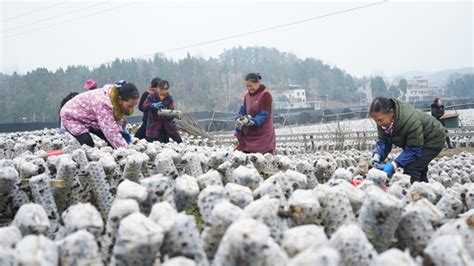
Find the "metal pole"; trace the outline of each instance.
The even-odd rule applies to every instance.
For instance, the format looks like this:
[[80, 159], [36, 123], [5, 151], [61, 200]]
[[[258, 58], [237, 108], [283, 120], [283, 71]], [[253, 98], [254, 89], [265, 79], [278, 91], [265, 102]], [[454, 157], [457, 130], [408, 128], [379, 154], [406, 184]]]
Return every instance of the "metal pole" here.
[[[285, 116], [284, 123], [283, 121], [283, 126], [285, 126], [287, 118], [288, 118], [288, 116], [290, 108], [289, 109], [288, 107], [287, 112]], [[293, 135], [293, 132], [291, 127], [288, 123], [288, 127], [289, 129], [291, 134]]]
[[215, 115], [215, 111], [213, 111], [213, 113], [210, 123], [209, 122], [207, 132], [211, 131], [210, 130], [211, 124], [213, 123]]

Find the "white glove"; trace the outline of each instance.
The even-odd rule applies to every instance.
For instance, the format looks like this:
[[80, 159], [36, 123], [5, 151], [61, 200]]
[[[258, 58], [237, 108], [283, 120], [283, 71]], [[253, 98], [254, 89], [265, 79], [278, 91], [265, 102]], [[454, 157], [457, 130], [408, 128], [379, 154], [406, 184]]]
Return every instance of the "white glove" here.
[[371, 162], [374, 167], [378, 167], [376, 166], [381, 163], [381, 157], [378, 153], [374, 153], [372, 157], [372, 158]]
[[249, 115], [247, 115], [242, 117], [241, 117], [236, 120], [235, 124], [237, 128], [241, 129], [242, 127], [253, 126], [255, 123], [254, 119]]
[[235, 127], [241, 129], [241, 128], [249, 123], [249, 120], [247, 116], [243, 116], [238, 118], [235, 120]]

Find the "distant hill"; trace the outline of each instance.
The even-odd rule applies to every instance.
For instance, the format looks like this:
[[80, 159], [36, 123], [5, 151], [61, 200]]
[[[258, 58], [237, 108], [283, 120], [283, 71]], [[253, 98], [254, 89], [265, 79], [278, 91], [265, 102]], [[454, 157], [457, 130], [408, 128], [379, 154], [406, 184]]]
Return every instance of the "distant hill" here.
[[470, 68], [463, 68], [450, 70], [446, 70], [433, 73], [425, 77], [429, 80], [429, 84], [436, 85], [442, 85], [446, 84], [450, 76], [455, 73], [462, 75], [467, 74], [474, 74], [474, 68], [472, 67]]
[[[92, 78], [101, 85], [123, 79], [134, 83], [141, 92], [145, 90], [153, 77], [162, 77], [170, 82], [170, 90], [179, 109], [185, 111], [217, 111], [236, 112], [242, 103], [242, 98], [246, 90], [244, 77], [247, 73], [258, 72], [262, 74], [264, 84], [271, 90], [279, 87], [287, 89], [289, 84], [297, 84], [307, 89], [307, 99], [314, 99], [320, 95], [325, 95], [327, 100], [337, 100], [349, 104], [360, 99], [352, 76], [339, 68], [330, 66], [315, 58], [302, 59], [293, 54], [279, 51], [272, 47], [236, 47], [225, 51], [217, 57], [206, 59], [189, 55], [177, 61], [167, 58], [157, 53], [152, 60], [136, 59], [124, 60], [116, 59], [113, 63], [92, 69], [85, 66], [70, 66], [53, 71], [43, 68], [38, 68], [23, 75], [16, 73], [9, 75], [0, 74], [0, 123], [24, 122], [35, 121], [39, 116], [45, 121], [58, 121], [59, 104], [64, 96], [73, 91], [82, 92], [85, 80]], [[142, 113], [137, 111], [138, 116]]]
[[399, 75], [402, 76], [406, 78], [407, 80], [411, 79], [415, 76], [422, 76], [427, 79], [429, 80], [430, 87], [431, 86], [436, 86], [445, 85], [452, 74], [457, 73], [461, 75], [468, 74], [474, 74], [474, 67], [468, 67], [464, 68], [454, 69], [445, 70], [437, 72], [430, 72], [414, 71], [406, 72]]

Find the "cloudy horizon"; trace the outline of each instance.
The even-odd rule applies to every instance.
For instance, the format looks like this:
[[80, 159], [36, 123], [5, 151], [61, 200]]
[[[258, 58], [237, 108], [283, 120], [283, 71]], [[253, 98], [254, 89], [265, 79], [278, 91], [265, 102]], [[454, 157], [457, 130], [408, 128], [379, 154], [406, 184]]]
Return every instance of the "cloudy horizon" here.
[[[91, 67], [114, 60], [136, 57], [149, 58], [151, 54], [162, 51], [165, 57], [177, 60], [189, 54], [203, 58], [216, 57], [223, 52], [234, 47], [266, 46], [294, 54], [300, 58], [316, 58], [331, 66], [335, 66], [354, 76], [388, 75], [393, 76], [411, 71], [433, 72], [474, 66], [472, 1], [454, 2], [426, 1], [413, 3], [404, 1], [368, 2], [317, 2], [305, 1], [296, 3], [265, 1], [256, 3], [227, 1], [223, 3], [217, 2], [180, 1], [176, 2], [131, 2], [127, 1], [79, 2], [24, 2], [2, 1], [1, 6], [0, 49], [0, 72], [10, 74], [15, 71], [22, 74], [42, 66], [52, 71], [72, 65], [85, 65]], [[302, 22], [284, 26], [296, 22]]]

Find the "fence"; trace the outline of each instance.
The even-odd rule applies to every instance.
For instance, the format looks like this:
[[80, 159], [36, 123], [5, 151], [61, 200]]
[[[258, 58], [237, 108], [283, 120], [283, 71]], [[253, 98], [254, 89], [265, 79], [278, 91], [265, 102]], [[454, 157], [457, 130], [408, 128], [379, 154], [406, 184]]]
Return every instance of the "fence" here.
[[[274, 124], [279, 124], [283, 126], [289, 125], [322, 124], [331, 123], [345, 120], [370, 118], [367, 107], [350, 107], [348, 108], [338, 108], [319, 110], [314, 110], [310, 111], [306, 109], [299, 113], [291, 112], [288, 108], [286, 113], [281, 110], [277, 113], [274, 112], [273, 119]], [[234, 130], [234, 114], [226, 118], [221, 117], [216, 119], [213, 114], [211, 118], [203, 119], [196, 119], [201, 123], [203, 127], [209, 131], [219, 131]], [[450, 105], [445, 107], [446, 110], [460, 110], [474, 108], [474, 103], [462, 103], [464, 104]], [[424, 111], [429, 111], [432, 109], [426, 109], [425, 107]]]
[[59, 122], [45, 122], [41, 123], [18, 123], [4, 124], [0, 124], [0, 133], [11, 132], [28, 131], [41, 130], [45, 128], [58, 128], [59, 126]]
[[[335, 122], [345, 120], [368, 118], [368, 113], [366, 105], [353, 107], [325, 109], [317, 110], [306, 108], [279, 110], [275, 110], [273, 116], [274, 124], [279, 124], [283, 126], [290, 125], [315, 124], [321, 124]], [[202, 128], [209, 132], [214, 131], [229, 131], [234, 129], [234, 122], [235, 114], [231, 113], [206, 111], [207, 112], [199, 112], [185, 113], [184, 116], [190, 116], [200, 123]], [[60, 122], [46, 122], [44, 123], [22, 123], [0, 124], [0, 133], [5, 132], [27, 131], [40, 130], [46, 128], [57, 128]], [[474, 104], [471, 98], [470, 102], [461, 102], [469, 100], [459, 100], [462, 104], [450, 105], [445, 106], [445, 110], [458, 110], [474, 108]], [[142, 116], [136, 116], [127, 118], [129, 123], [141, 123]], [[427, 102], [420, 106], [425, 112], [430, 110], [425, 108]]]
[[[370, 150], [374, 148], [375, 142], [377, 139], [377, 131], [373, 130], [365, 131], [350, 131], [336, 130], [336, 131], [290, 134], [277, 134], [277, 145], [279, 149], [303, 149], [307, 152], [342, 150], [352, 149], [365, 150]], [[451, 139], [453, 144], [457, 147], [474, 147], [474, 126], [467, 126], [462, 128], [450, 129], [447, 134]], [[212, 135], [218, 144], [225, 145], [234, 144], [236, 141], [235, 137], [231, 133], [227, 134]]]

